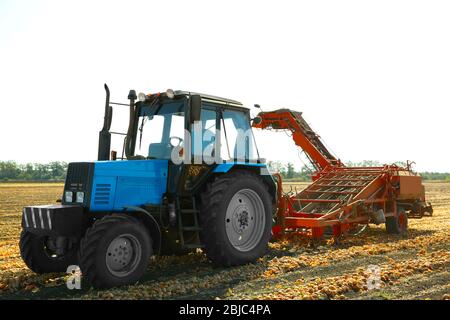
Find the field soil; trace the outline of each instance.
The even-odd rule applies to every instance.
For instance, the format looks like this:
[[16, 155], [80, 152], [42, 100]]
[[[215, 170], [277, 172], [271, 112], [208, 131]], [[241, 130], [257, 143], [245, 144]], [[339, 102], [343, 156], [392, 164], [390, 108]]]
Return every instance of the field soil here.
[[[384, 226], [372, 226], [358, 236], [345, 238], [338, 246], [325, 239], [315, 247], [310, 247], [307, 238], [292, 236], [270, 243], [270, 251], [256, 263], [232, 268], [214, 268], [200, 250], [184, 256], [165, 256], [153, 258], [148, 271], [142, 280], [133, 286], [104, 290], [95, 290], [82, 283], [81, 290], [69, 290], [66, 285], [67, 275], [63, 274], [36, 275], [25, 266], [21, 259], [18, 244], [22, 206], [53, 203], [62, 195], [63, 185], [58, 183], [0, 183], [0, 299], [450, 299], [450, 183], [426, 182], [425, 186], [428, 200], [433, 204], [434, 210], [433, 216], [409, 221], [409, 231], [406, 237], [387, 235]], [[287, 191], [292, 187], [300, 190], [308, 184], [297, 183], [285, 186]]]

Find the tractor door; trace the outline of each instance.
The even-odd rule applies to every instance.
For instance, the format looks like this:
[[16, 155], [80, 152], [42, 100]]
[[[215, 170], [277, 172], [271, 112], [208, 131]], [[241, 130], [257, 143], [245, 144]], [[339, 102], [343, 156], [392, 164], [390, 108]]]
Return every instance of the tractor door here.
[[220, 162], [220, 113], [216, 105], [203, 102], [200, 114], [200, 119], [193, 124], [190, 129], [191, 141], [191, 163], [184, 164], [178, 189], [180, 194], [193, 194], [201, 186], [203, 181], [208, 177], [214, 168], [214, 164]]
[[250, 124], [249, 111], [236, 109], [227, 108], [221, 110], [221, 130], [220, 130], [222, 138], [221, 151], [220, 155], [223, 161], [232, 162], [246, 162], [250, 160], [256, 161], [257, 159], [255, 150], [255, 146]]

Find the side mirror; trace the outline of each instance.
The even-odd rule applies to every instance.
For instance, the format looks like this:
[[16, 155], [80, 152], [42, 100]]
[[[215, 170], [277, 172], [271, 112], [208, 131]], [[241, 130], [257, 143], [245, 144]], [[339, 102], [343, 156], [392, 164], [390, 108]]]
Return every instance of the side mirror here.
[[199, 95], [193, 95], [191, 96], [190, 97], [190, 123], [194, 123], [196, 121], [200, 121], [201, 117], [201, 96]]
[[258, 125], [262, 122], [262, 118], [260, 116], [256, 116], [256, 117], [252, 119], [252, 125]]

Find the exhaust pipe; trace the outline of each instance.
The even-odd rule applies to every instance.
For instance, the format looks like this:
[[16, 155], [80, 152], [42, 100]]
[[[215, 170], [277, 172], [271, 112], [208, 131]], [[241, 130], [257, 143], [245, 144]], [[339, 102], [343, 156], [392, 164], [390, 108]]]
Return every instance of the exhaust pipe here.
[[104, 160], [109, 160], [110, 155], [111, 139], [111, 133], [109, 132], [112, 120], [112, 107], [108, 104], [110, 104], [110, 91], [106, 83], [104, 86], [106, 93], [105, 109], [103, 129], [99, 133], [99, 138], [98, 159], [99, 161]]

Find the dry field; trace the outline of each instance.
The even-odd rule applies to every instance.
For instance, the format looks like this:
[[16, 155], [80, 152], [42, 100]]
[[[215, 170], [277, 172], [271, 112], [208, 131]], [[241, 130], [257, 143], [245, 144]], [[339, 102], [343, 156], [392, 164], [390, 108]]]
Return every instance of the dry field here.
[[[62, 184], [0, 184], [0, 299], [181, 299], [450, 299], [450, 183], [425, 183], [428, 199], [434, 206], [434, 217], [410, 221], [408, 237], [389, 236], [385, 233], [384, 226], [372, 226], [364, 233], [356, 237], [346, 239], [338, 246], [329, 245], [326, 241], [314, 249], [308, 246], [305, 238], [284, 239], [270, 244], [270, 252], [254, 264], [231, 268], [213, 268], [201, 252], [183, 256], [167, 256], [154, 259], [145, 277], [134, 286], [102, 291], [85, 288], [78, 290], [68, 290], [65, 285], [65, 275], [59, 274], [37, 275], [28, 270], [21, 260], [17, 244], [20, 231], [20, 218], [21, 208], [26, 205], [52, 203], [62, 194]], [[371, 274], [368, 270], [369, 265], [378, 265], [380, 277], [379, 288], [371, 289], [367, 281]], [[301, 189], [303, 184], [296, 184]]]

